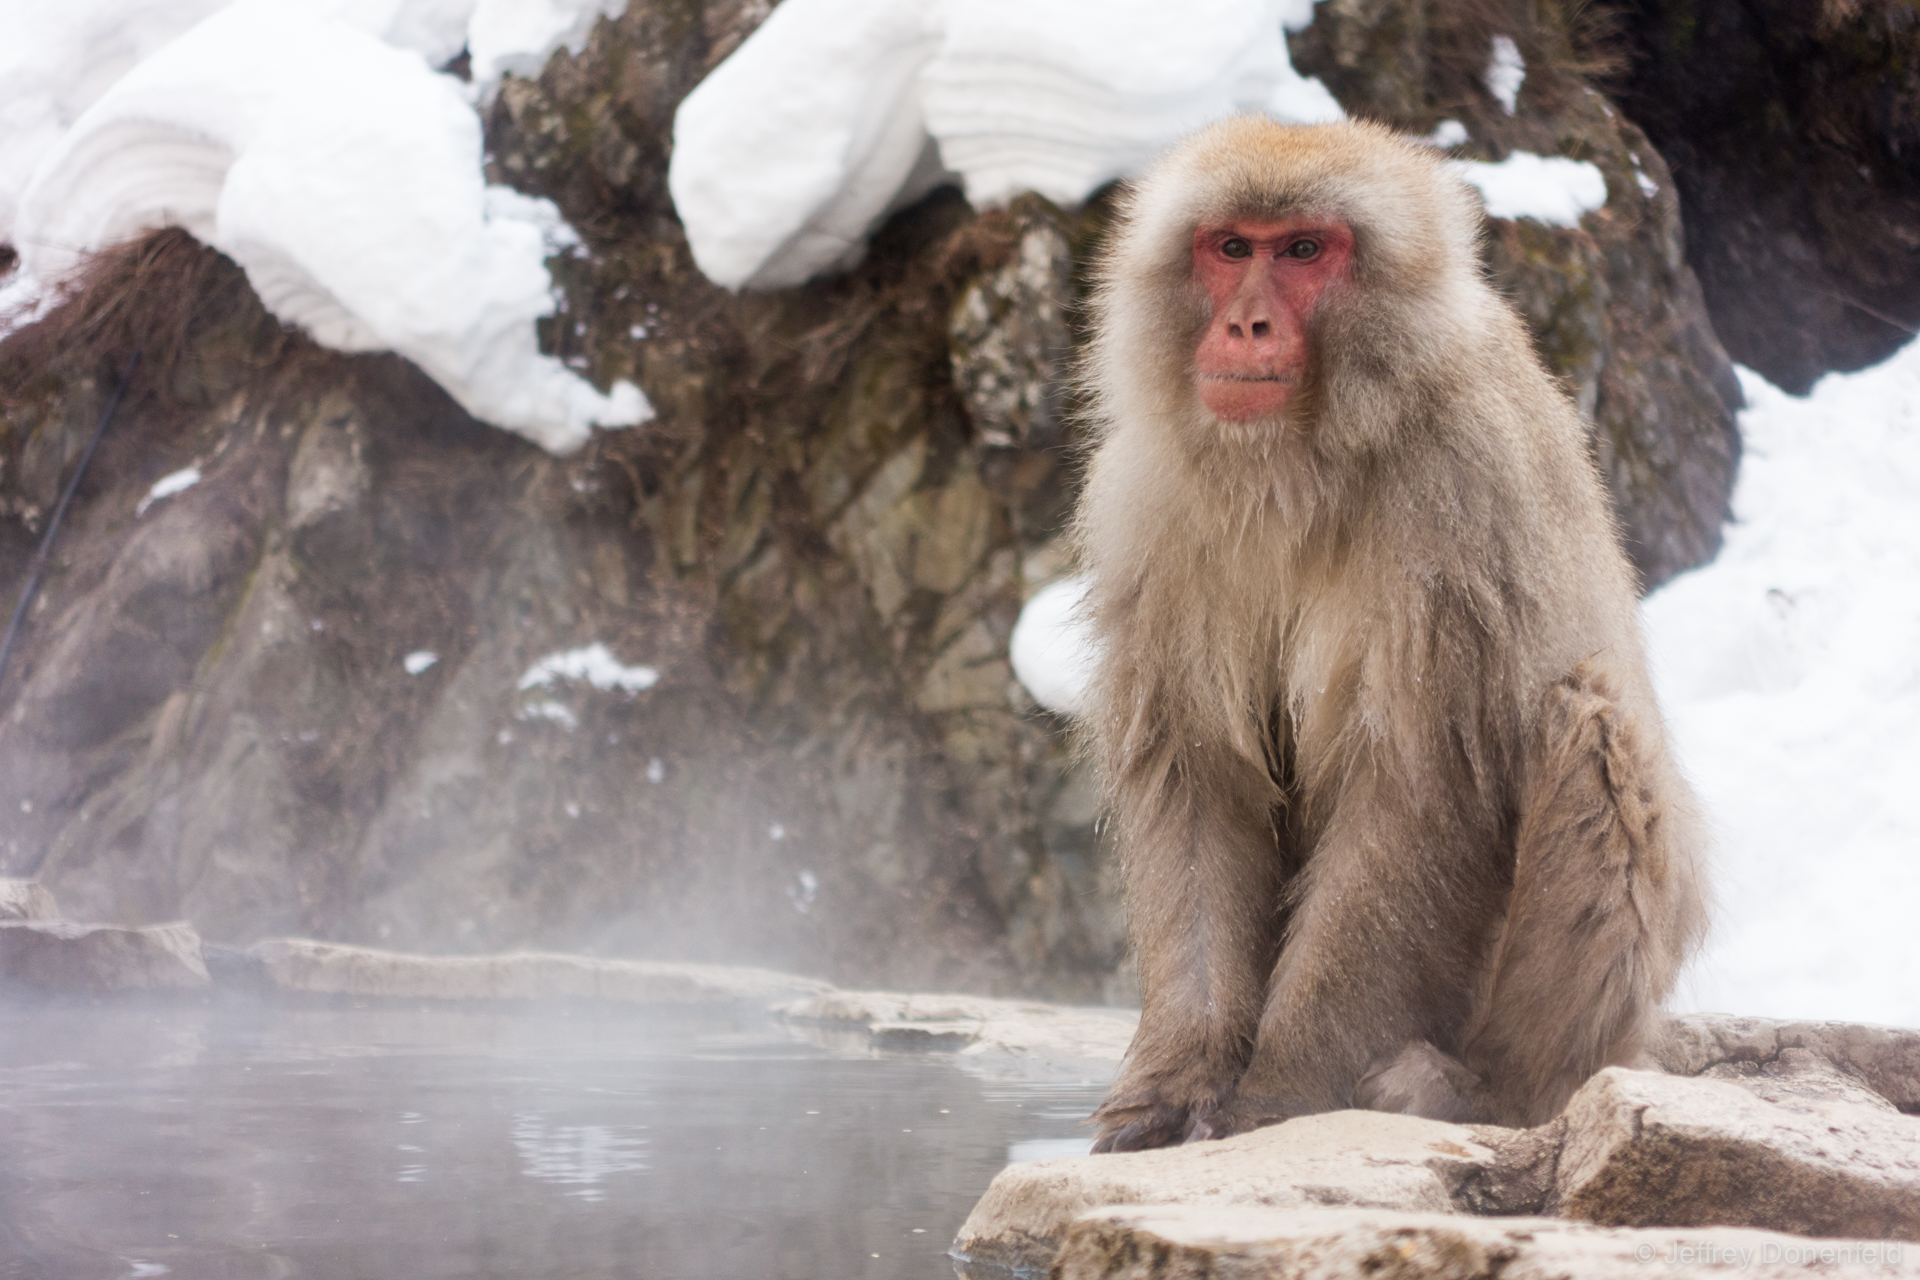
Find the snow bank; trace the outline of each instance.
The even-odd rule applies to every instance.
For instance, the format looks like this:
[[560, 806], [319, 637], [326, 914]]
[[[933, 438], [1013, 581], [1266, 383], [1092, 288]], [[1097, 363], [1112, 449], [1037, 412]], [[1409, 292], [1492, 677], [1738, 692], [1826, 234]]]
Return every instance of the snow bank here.
[[1874, 369], [1824, 378], [1804, 401], [1790, 398], [1747, 370], [1740, 373], [1750, 407], [1740, 416], [1745, 448], [1726, 544], [1714, 563], [1672, 581], [1646, 601], [1644, 613], [1662, 699], [1686, 767], [1702, 796], [1719, 838], [1717, 926], [1706, 953], [1691, 974], [1677, 1007], [1920, 1026], [1920, 951], [1913, 926], [1920, 903], [1920, 508], [1920, 343]]
[[1093, 672], [1094, 652], [1084, 623], [1076, 612], [1087, 591], [1087, 580], [1079, 576], [1052, 583], [1035, 594], [1023, 607], [1010, 639], [1010, 661], [1017, 679], [1043, 707], [1063, 715], [1078, 715], [1085, 706], [1085, 693]]
[[0, 41], [0, 242], [12, 242], [19, 198], [39, 162], [87, 107], [133, 66], [222, 5], [226, 0], [64, 0], [46, 4], [22, 3], [7, 5], [4, 15], [5, 38]]
[[974, 203], [995, 203], [1028, 189], [1061, 203], [1079, 203], [1101, 184], [1133, 171], [1176, 139], [1215, 119], [1252, 110], [1299, 122], [1341, 118], [1340, 109], [1319, 82], [1300, 78], [1289, 63], [1281, 27], [1311, 21], [1311, 0], [1194, 0], [1170, 22], [1166, 5], [1154, 0], [788, 0], [686, 99], [676, 117], [669, 185], [699, 267], [727, 287], [779, 288], [858, 260], [867, 234], [889, 212], [956, 175]]
[[1457, 174], [1480, 191], [1490, 217], [1509, 219], [1530, 219], [1551, 225], [1575, 227], [1582, 216], [1603, 206], [1608, 198], [1605, 177], [1594, 163], [1561, 157], [1544, 158], [1528, 152], [1513, 152], [1502, 162], [1459, 161], [1452, 165]]
[[[428, 67], [465, 44], [469, 20], [486, 38], [490, 66], [512, 67], [577, 34], [602, 8], [600, 1], [430, 0], [240, 0], [186, 26], [212, 6], [192, 1], [134, 9], [152, 20], [116, 45], [112, 6], [95, 0], [33, 30], [37, 45], [10, 41], [49, 85], [74, 68], [99, 67], [91, 83], [61, 95], [0, 80], [0, 111], [25, 119], [32, 136], [0, 149], [0, 182], [18, 203], [12, 233], [28, 281], [52, 282], [89, 252], [159, 226], [179, 225], [238, 261], [272, 312], [337, 350], [394, 350], [418, 363], [474, 415], [562, 453], [584, 444], [591, 424], [625, 427], [652, 416], [640, 389], [623, 382], [606, 396], [538, 349], [534, 321], [553, 311], [552, 285], [543, 261], [573, 241], [552, 205], [483, 184], [481, 130], [468, 87]], [[18, 168], [29, 158], [34, 174], [20, 193]], [[68, 126], [63, 114], [90, 100]]]

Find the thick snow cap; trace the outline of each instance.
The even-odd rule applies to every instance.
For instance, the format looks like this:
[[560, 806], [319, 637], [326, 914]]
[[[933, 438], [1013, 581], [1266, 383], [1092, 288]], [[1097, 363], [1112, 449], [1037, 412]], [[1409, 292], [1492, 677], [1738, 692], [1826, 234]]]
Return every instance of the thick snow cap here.
[[1311, 0], [1199, 0], [1174, 8], [1153, 0], [788, 0], [683, 102], [677, 115], [669, 184], [700, 269], [726, 287], [780, 288], [859, 260], [867, 233], [887, 214], [944, 181], [959, 179], [975, 204], [995, 204], [1030, 189], [1062, 204], [1081, 202], [1102, 184], [1132, 172], [1179, 137], [1226, 115], [1260, 111], [1295, 123], [1340, 119], [1343, 112], [1319, 82], [1299, 77], [1288, 60], [1282, 23], [1300, 28], [1311, 20]]
[[146, 57], [99, 95], [40, 160], [19, 202], [14, 237], [26, 274], [43, 282], [59, 279], [83, 254], [162, 226], [179, 225], [240, 263], [268, 309], [337, 350], [394, 350], [419, 364], [474, 415], [562, 453], [584, 444], [591, 425], [630, 426], [652, 416], [643, 393], [627, 382], [604, 394], [538, 349], [534, 321], [553, 310], [552, 286], [543, 261], [572, 240], [552, 204], [483, 184], [479, 120], [459, 81], [433, 72], [419, 52], [389, 44], [370, 31], [359, 8], [380, 8], [380, 33], [394, 25], [420, 45], [441, 45], [465, 23], [461, 4], [363, 5], [237, 0]]

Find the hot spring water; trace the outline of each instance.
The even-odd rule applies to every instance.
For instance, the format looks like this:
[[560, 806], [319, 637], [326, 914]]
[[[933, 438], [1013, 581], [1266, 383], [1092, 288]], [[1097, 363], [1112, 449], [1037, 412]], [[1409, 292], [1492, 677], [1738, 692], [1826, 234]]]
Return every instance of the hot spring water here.
[[926, 1280], [954, 1275], [945, 1251], [973, 1202], [1008, 1159], [1086, 1150], [1083, 1118], [1099, 1099], [1103, 1083], [981, 1079], [939, 1055], [876, 1054], [859, 1038], [811, 1034], [757, 1018], [661, 1018], [606, 1011], [505, 1012], [448, 1006], [287, 1006], [223, 1000], [204, 1005], [107, 1001], [0, 1005], [0, 1277], [391, 1280], [467, 1277], [668, 1280], [839, 1280], [842, 1276]]

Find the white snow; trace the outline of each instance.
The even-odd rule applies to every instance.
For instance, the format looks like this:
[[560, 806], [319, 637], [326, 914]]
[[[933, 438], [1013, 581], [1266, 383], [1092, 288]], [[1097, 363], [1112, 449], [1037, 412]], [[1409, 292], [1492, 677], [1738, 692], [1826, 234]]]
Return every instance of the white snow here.
[[1490, 217], [1509, 219], [1527, 218], [1550, 225], [1576, 227], [1583, 215], [1605, 205], [1608, 193], [1604, 176], [1594, 163], [1562, 157], [1545, 157], [1517, 150], [1501, 162], [1460, 161], [1453, 164], [1456, 173], [1480, 191]]
[[1299, 122], [1341, 119], [1341, 110], [1319, 82], [1302, 78], [1291, 68], [1281, 30], [1311, 21], [1311, 0], [1193, 0], [1172, 23], [1157, 0], [787, 0], [680, 105], [668, 182], [699, 267], [726, 287], [780, 288], [859, 260], [867, 233], [889, 212], [955, 176], [975, 204], [997, 204], [1026, 189], [1065, 205], [1082, 201], [1102, 184], [1131, 172], [1177, 139], [1212, 120], [1247, 111]]
[[1423, 140], [1436, 148], [1447, 149], [1463, 145], [1470, 140], [1469, 132], [1463, 123], [1454, 119], [1443, 119], [1436, 126], [1433, 133]]
[[191, 466], [171, 473], [158, 479], [135, 507], [135, 518], [141, 517], [155, 503], [193, 486], [203, 478], [198, 466]]
[[35, 279], [16, 272], [0, 283], [0, 338], [39, 320], [58, 299], [54, 292]]
[[422, 674], [439, 661], [437, 653], [427, 650], [417, 650], [409, 653], [403, 658], [403, 668], [408, 675]]
[[1715, 562], [1667, 584], [1645, 602], [1644, 614], [1662, 700], [1686, 766], [1717, 830], [1719, 899], [1715, 934], [1684, 988], [1679, 1006], [1750, 1014], [1920, 1024], [1920, 731], [1920, 344], [1912, 344], [1875, 369], [1824, 378], [1806, 400], [1795, 400], [1742, 369], [1749, 407], [1740, 417], [1746, 449], [1725, 544]]
[[552, 52], [565, 45], [573, 55], [581, 52], [594, 25], [602, 16], [617, 16], [625, 7], [626, 0], [477, 0], [465, 0], [473, 15], [466, 36], [474, 82], [483, 92], [494, 87], [505, 73], [529, 78], [538, 74]]
[[1490, 61], [1483, 75], [1483, 82], [1508, 116], [1516, 112], [1518, 96], [1526, 77], [1525, 63], [1513, 39], [1505, 34], [1492, 37]]
[[62, 0], [55, 4], [22, 0], [0, 9], [5, 38], [0, 41], [0, 242], [12, 242], [18, 199], [39, 162], [92, 101], [138, 62], [219, 7], [226, 0]]
[[1044, 587], [1026, 602], [1016, 622], [1010, 641], [1010, 660], [1016, 677], [1041, 706], [1064, 715], [1076, 715], [1085, 707], [1085, 694], [1096, 656], [1085, 623], [1078, 610], [1089, 585], [1084, 577], [1069, 577]]
[[788, 887], [787, 891], [795, 910], [803, 915], [809, 913], [817, 897], [819, 888], [819, 879], [812, 870], [801, 870], [796, 875], [794, 883]]
[[619, 689], [631, 694], [650, 688], [659, 680], [657, 669], [647, 666], [622, 664], [601, 641], [587, 646], [549, 654], [532, 665], [519, 680], [517, 687], [523, 691], [552, 684], [557, 680], [585, 681], [602, 690]]
[[1637, 185], [1646, 198], [1651, 199], [1657, 195], [1660, 188], [1656, 182], [1645, 173], [1638, 154], [1629, 152]]
[[[559, 724], [569, 733], [578, 728], [578, 721], [572, 710], [564, 704], [552, 699], [542, 699], [523, 705], [516, 714], [516, 718], [523, 720], [546, 719]], [[502, 737], [503, 743], [511, 739]]]
[[0, 206], [26, 278], [47, 286], [89, 253], [158, 226], [179, 225], [238, 261], [273, 314], [338, 350], [395, 350], [420, 365], [474, 415], [562, 453], [584, 444], [591, 425], [627, 426], [652, 416], [643, 393], [626, 382], [604, 395], [538, 348], [534, 322], [554, 308], [545, 259], [574, 242], [552, 205], [483, 183], [481, 130], [469, 87], [430, 68], [467, 42], [469, 19], [487, 39], [489, 67], [519, 66], [579, 32], [600, 10], [599, 0], [479, 0], [356, 0], [181, 0], [171, 4], [83, 0], [9, 27], [8, 55], [0, 55]]

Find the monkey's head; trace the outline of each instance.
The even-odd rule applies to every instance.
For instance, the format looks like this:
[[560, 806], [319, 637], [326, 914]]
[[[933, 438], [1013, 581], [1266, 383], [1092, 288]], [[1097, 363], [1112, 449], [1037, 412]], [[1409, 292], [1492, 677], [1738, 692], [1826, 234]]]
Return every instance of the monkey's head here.
[[1264, 457], [1291, 429], [1326, 446], [1357, 445], [1383, 430], [1382, 397], [1407, 405], [1406, 388], [1472, 360], [1473, 330], [1504, 310], [1481, 280], [1477, 244], [1482, 215], [1472, 196], [1432, 149], [1368, 122], [1288, 127], [1257, 116], [1214, 124], [1173, 151], [1129, 189], [1101, 268], [1094, 305], [1095, 339], [1086, 371], [1098, 418], [1109, 432], [1126, 423], [1170, 425], [1191, 450], [1257, 448]]

